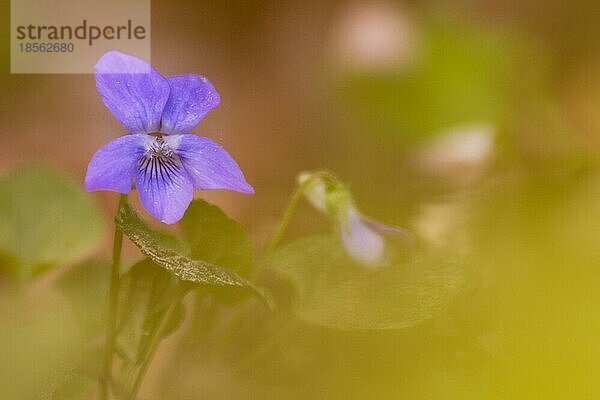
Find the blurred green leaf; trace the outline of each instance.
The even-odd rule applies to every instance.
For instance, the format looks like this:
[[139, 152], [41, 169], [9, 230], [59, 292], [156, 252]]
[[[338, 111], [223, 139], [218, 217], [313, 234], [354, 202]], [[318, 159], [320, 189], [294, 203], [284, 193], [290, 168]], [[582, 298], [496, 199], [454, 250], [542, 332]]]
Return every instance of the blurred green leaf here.
[[178, 301], [177, 307], [174, 316], [168, 323], [168, 327], [165, 331], [163, 338], [169, 335], [179, 327], [183, 321], [185, 313], [184, 307], [177, 295], [177, 284], [174, 277], [167, 271], [149, 260], [143, 260], [132, 267], [122, 278], [119, 323], [117, 340], [121, 354], [125, 355], [128, 361], [136, 363], [140, 361], [142, 355], [146, 352], [153, 333], [155, 333], [172, 301]]
[[199, 260], [194, 260], [161, 245], [156, 233], [149, 227], [129, 205], [125, 205], [118, 213], [115, 220], [124, 233], [141, 251], [145, 255], [158, 265], [171, 272], [182, 281], [213, 286], [229, 286], [250, 289], [260, 295], [263, 299], [268, 300], [264, 293], [250, 282], [232, 271], [211, 263]]
[[110, 269], [110, 262], [105, 260], [100, 261], [91, 261], [80, 264], [71, 269], [61, 277], [57, 283], [59, 288], [69, 300], [81, 327], [84, 339], [90, 339], [102, 333], [105, 329], [106, 297], [108, 290], [108, 284]]
[[356, 264], [348, 258], [337, 238], [329, 236], [315, 236], [295, 241], [282, 248], [273, 256], [272, 264], [278, 271], [291, 280], [297, 290], [295, 310], [300, 318], [315, 324], [344, 329], [396, 329], [416, 325], [432, 317], [446, 305], [458, 291], [464, 280], [465, 270], [457, 263], [440, 257], [416, 257], [410, 261], [377, 269], [366, 269]]
[[217, 207], [203, 200], [193, 200], [180, 223], [185, 238], [191, 247], [191, 257], [220, 265], [228, 268], [243, 276], [249, 276], [251, 271], [253, 259], [253, 248], [246, 232], [237, 222], [231, 219]]
[[92, 200], [79, 184], [57, 172], [43, 167], [28, 167], [17, 170], [0, 181], [0, 253], [4, 254], [4, 258], [13, 261], [8, 271], [22, 281], [29, 279], [42, 271], [83, 257], [101, 243], [104, 227], [101, 214]]

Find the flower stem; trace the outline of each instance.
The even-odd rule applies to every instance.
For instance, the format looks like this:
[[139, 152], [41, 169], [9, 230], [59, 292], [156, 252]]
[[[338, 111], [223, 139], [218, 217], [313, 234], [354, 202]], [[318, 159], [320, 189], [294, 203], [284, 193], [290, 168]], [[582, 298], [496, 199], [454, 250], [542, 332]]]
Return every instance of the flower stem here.
[[[120, 278], [120, 262], [123, 237], [123, 233], [119, 227], [115, 226], [112, 261], [110, 281], [107, 320], [105, 354], [102, 377], [101, 375], [100, 393], [99, 400], [107, 400], [108, 394], [111, 378], [112, 380], [112, 363], [116, 337], [117, 314]], [[119, 199], [117, 214], [127, 202], [127, 194], [122, 194]]]
[[306, 185], [301, 185], [296, 188], [289, 200], [288, 205], [277, 228], [271, 238], [267, 246], [264, 254], [267, 259], [278, 245], [281, 240], [286, 229], [289, 224], [297, 206], [299, 202], [302, 197]]
[[309, 186], [313, 184], [316, 180], [321, 179], [329, 183], [337, 182], [337, 178], [327, 171], [323, 170], [312, 173], [313, 175], [298, 185], [290, 198], [288, 205], [277, 228], [274, 233], [265, 250], [264, 257], [266, 260], [278, 245], [286, 229], [289, 224], [297, 206], [304, 193]]
[[152, 338], [147, 351], [143, 359], [139, 368], [138, 373], [133, 383], [127, 399], [130, 400], [135, 400], [151, 363], [161, 342], [164, 337], [165, 332], [181, 300], [185, 293], [178, 281], [175, 281], [174, 290], [169, 307], [165, 312]]
[[259, 263], [253, 275], [255, 279], [261, 276], [265, 267], [265, 262], [272, 254], [275, 249], [279, 244], [290, 222], [299, 202], [303, 196], [304, 192], [309, 185], [314, 182], [314, 177], [309, 179], [296, 187], [290, 198], [290, 199], [281, 219], [280, 222], [266, 247], [262, 257], [262, 262]]

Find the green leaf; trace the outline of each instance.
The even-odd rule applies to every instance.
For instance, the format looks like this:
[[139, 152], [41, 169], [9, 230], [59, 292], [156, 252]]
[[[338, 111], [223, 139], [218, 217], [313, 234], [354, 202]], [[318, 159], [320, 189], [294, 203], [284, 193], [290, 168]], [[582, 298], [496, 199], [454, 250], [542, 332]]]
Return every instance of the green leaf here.
[[[186, 242], [190, 244], [192, 258], [209, 262], [232, 270], [243, 277], [249, 277], [252, 271], [253, 257], [253, 248], [246, 232], [237, 222], [231, 219], [217, 207], [202, 200], [193, 200], [180, 223]], [[221, 302], [229, 304], [241, 300], [245, 297], [245, 293], [226, 287], [214, 287], [208, 290]]]
[[154, 234], [157, 241], [163, 248], [169, 249], [177, 253], [187, 256], [191, 254], [190, 246], [179, 238], [167, 232], [162, 231], [158, 230], [153, 230], [153, 234]]
[[144, 260], [134, 265], [123, 277], [121, 285], [121, 295], [118, 333], [118, 340], [119, 349], [129, 362], [137, 363], [146, 352], [152, 336], [156, 331], [172, 301], [178, 302], [175, 314], [168, 323], [168, 328], [161, 338], [165, 338], [177, 329], [184, 320], [185, 310], [177, 293], [178, 288], [174, 277], [167, 271], [149, 260]]
[[83, 339], [92, 339], [105, 331], [106, 327], [104, 318], [106, 311], [106, 297], [108, 290], [108, 283], [111, 265], [109, 261], [103, 260], [101, 261], [89, 261], [78, 265], [70, 269], [58, 280], [57, 284], [58, 288], [62, 291], [70, 302], [74, 312], [81, 327]]
[[0, 251], [5, 261], [10, 260], [8, 272], [22, 281], [29, 279], [44, 270], [82, 258], [99, 245], [103, 237], [104, 226], [101, 214], [89, 195], [82, 189], [82, 185], [55, 171], [41, 167], [27, 167], [15, 171], [10, 175], [0, 180]]
[[420, 256], [406, 262], [375, 269], [367, 269], [356, 264], [348, 258], [337, 238], [329, 236], [314, 236], [292, 242], [277, 252], [272, 259], [272, 265], [292, 282], [297, 290], [297, 295], [294, 306], [298, 317], [315, 324], [344, 329], [395, 329], [413, 326], [431, 318], [445, 306], [456, 295], [464, 280], [465, 269], [458, 263], [436, 256]]
[[193, 200], [180, 223], [185, 238], [191, 247], [191, 257], [226, 267], [236, 272], [242, 276], [249, 276], [251, 272], [253, 259], [253, 248], [246, 232], [237, 222], [231, 219], [217, 207], [202, 200]]
[[185, 282], [215, 286], [228, 286], [249, 289], [253, 290], [268, 302], [268, 299], [263, 292], [251, 283], [234, 272], [212, 263], [191, 259], [171, 249], [161, 245], [156, 233], [149, 227], [129, 205], [125, 205], [120, 210], [115, 219], [118, 225], [126, 236], [139, 248], [141, 252], [158, 265], [164, 268]]

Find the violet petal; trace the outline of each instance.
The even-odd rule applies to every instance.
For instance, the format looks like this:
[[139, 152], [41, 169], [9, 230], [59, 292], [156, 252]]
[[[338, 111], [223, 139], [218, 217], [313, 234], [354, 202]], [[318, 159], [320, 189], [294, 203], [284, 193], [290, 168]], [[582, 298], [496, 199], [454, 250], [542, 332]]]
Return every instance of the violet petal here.
[[254, 193], [253, 187], [247, 183], [242, 171], [236, 162], [219, 144], [208, 138], [190, 134], [180, 135], [180, 141], [177, 150], [177, 152], [187, 172], [195, 187], [202, 190], [219, 189], [226, 189], [244, 193]]
[[167, 78], [170, 88], [170, 94], [163, 111], [161, 131], [168, 134], [178, 134], [189, 133], [202, 119], [208, 112], [219, 105], [220, 101], [220, 97], [213, 85], [205, 78], [198, 75], [181, 75]]
[[158, 157], [151, 157], [147, 155], [140, 162], [136, 180], [136, 185], [142, 205], [154, 217], [167, 224], [175, 223], [181, 219], [193, 198], [194, 191], [194, 187], [176, 154], [170, 159], [161, 159]]
[[144, 153], [144, 137], [141, 135], [126, 135], [113, 140], [108, 143], [99, 149], [94, 155], [88, 166], [85, 181], [85, 187], [87, 191], [106, 190], [114, 191], [125, 194], [130, 192], [132, 187], [133, 179], [137, 171], [138, 162]]
[[159, 130], [163, 111], [169, 95], [170, 88], [167, 80], [148, 63], [135, 57], [115, 51], [109, 51], [99, 60], [95, 67], [96, 86], [106, 106], [130, 133], [151, 133]]

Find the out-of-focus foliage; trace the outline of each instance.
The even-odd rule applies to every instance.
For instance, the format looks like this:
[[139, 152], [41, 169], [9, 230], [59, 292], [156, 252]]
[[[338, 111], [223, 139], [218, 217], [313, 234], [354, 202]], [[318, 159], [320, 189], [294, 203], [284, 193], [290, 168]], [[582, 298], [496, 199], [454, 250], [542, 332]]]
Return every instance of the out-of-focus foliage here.
[[313, 236], [288, 244], [275, 254], [272, 263], [277, 270], [293, 282], [297, 291], [295, 309], [299, 317], [307, 321], [326, 326], [345, 329], [397, 329], [416, 325], [436, 315], [457, 293], [465, 278], [465, 266], [459, 264], [451, 255], [416, 255], [408, 260], [398, 260], [389, 265], [373, 268], [366, 268], [351, 261], [344, 251], [338, 238], [327, 236]]
[[[118, 342], [121, 354], [130, 362], [139, 362], [143, 353], [147, 350], [147, 346], [152, 334], [156, 329], [169, 305], [176, 293], [176, 281], [167, 271], [147, 259], [132, 266], [122, 279], [122, 298], [119, 313]], [[181, 323], [184, 314], [183, 306], [179, 304], [178, 318], [172, 322], [172, 326], [166, 333], [171, 333]]]
[[[124, 381], [132, 378], [132, 374], [142, 361], [147, 352], [150, 342], [172, 301], [176, 301], [176, 309], [162, 333], [162, 339], [169, 335], [181, 325], [185, 314], [175, 276], [146, 258], [130, 267], [120, 280], [120, 294], [117, 333], [117, 353], [120, 359], [121, 370], [120, 374]], [[59, 287], [68, 298], [79, 324], [80, 338], [86, 345], [81, 357], [73, 363], [74, 370], [55, 395], [59, 399], [77, 398], [82, 395], [80, 391], [91, 391], [90, 385], [97, 385], [102, 339], [106, 326], [106, 298], [110, 266], [108, 262], [98, 261], [84, 263], [68, 271], [59, 281]], [[176, 238], [172, 237], [167, 242], [175, 242]], [[164, 239], [170, 235], [162, 233]]]
[[[162, 335], [161, 340], [177, 329], [183, 321], [185, 314], [185, 309], [182, 303], [176, 278], [167, 271], [149, 260], [144, 260], [132, 266], [122, 279], [122, 298], [120, 304], [117, 342], [118, 352], [123, 358], [122, 375], [125, 379], [131, 376], [131, 371], [142, 363], [145, 356], [149, 350], [153, 336], [157, 334]], [[159, 328], [164, 318], [168, 318], [167, 311], [175, 300], [175, 310], [171, 315], [169, 321], [164, 322], [166, 327], [159, 332]], [[128, 387], [128, 382], [124, 381], [125, 386]]]
[[72, 268], [63, 275], [57, 283], [58, 288], [63, 292], [70, 303], [76, 317], [80, 326], [82, 339], [86, 340], [90, 340], [99, 336], [105, 328], [106, 295], [107, 296], [110, 265], [109, 261], [87, 261]]
[[73, 400], [89, 398], [94, 392], [98, 385], [98, 378], [101, 373], [101, 361], [103, 357], [104, 341], [104, 334], [106, 327], [106, 312], [110, 262], [102, 260], [90, 260], [76, 265], [63, 274], [57, 282], [57, 287], [63, 294], [70, 304], [63, 311], [72, 310], [77, 327], [77, 342], [82, 345], [68, 363], [69, 373], [63, 377], [52, 394], [52, 400]]
[[3, 256], [6, 271], [20, 281], [25, 281], [47, 269], [80, 259], [98, 246], [103, 238], [104, 226], [101, 214], [89, 195], [76, 182], [51, 169], [40, 167], [26, 167], [15, 171], [0, 181], [0, 252]]

